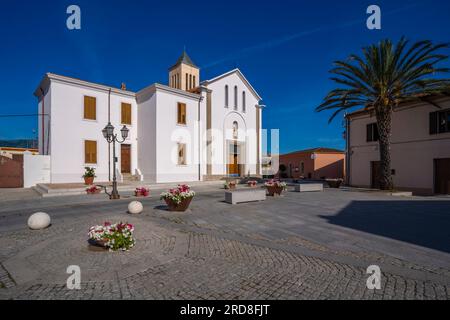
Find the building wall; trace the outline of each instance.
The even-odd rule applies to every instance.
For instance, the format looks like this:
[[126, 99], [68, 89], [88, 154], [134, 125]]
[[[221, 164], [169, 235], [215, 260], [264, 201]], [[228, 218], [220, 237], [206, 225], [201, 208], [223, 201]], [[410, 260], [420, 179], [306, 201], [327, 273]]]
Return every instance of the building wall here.
[[[174, 94], [159, 89], [156, 93], [156, 124], [157, 128], [156, 133], [156, 156], [157, 182], [186, 182], [199, 180], [198, 168], [198, 109], [199, 97], [196, 95], [189, 97], [183, 94]], [[178, 102], [186, 104], [186, 113], [187, 121], [186, 125], [177, 124], [177, 106]], [[186, 155], [187, 165], [178, 165], [178, 160], [177, 156], [178, 148], [178, 143], [182, 143], [186, 144]]]
[[156, 138], [158, 134], [156, 127], [156, 109], [157, 97], [155, 92], [151, 93], [147, 93], [137, 99], [138, 105], [138, 166], [143, 176], [143, 180], [155, 183], [157, 179], [156, 168]]
[[[108, 122], [108, 91], [87, 87], [74, 85], [52, 80], [51, 85], [51, 125], [50, 129], [51, 143], [50, 149], [51, 161], [51, 183], [83, 182], [84, 166], [96, 167], [97, 182], [103, 182], [108, 181], [108, 144], [102, 134], [102, 130]], [[135, 98], [130, 96], [111, 93], [111, 122], [120, 138], [121, 120], [121, 102], [130, 103], [132, 107], [132, 126], [126, 125], [130, 130], [128, 139], [123, 143], [131, 144], [131, 170], [133, 174], [137, 167], [137, 107]], [[97, 164], [86, 164], [84, 157], [84, 140], [97, 140]], [[96, 97], [97, 115], [96, 120], [84, 120], [84, 95]], [[117, 166], [120, 171], [120, 145], [116, 143], [116, 155], [118, 159]], [[113, 164], [111, 160], [111, 177]]]
[[[209, 84], [208, 89], [212, 90], [212, 162], [212, 175], [227, 175], [227, 156], [228, 152], [227, 141], [233, 140], [233, 122], [237, 121], [239, 129], [237, 142], [241, 143], [245, 143], [245, 159], [245, 163], [242, 174], [256, 174], [257, 152], [260, 152], [260, 160], [262, 156], [260, 147], [257, 151], [256, 112], [256, 106], [259, 102], [239, 76], [235, 72], [225, 77]], [[238, 86], [238, 106], [237, 110], [234, 109], [234, 86]], [[225, 105], [225, 85], [228, 85], [229, 95], [229, 103], [227, 108]], [[242, 94], [244, 90], [246, 93], [246, 111], [243, 113]], [[262, 122], [260, 118], [260, 129], [262, 126]]]
[[[391, 155], [391, 166], [395, 171], [393, 178], [395, 188], [413, 191], [419, 194], [430, 194], [434, 192], [434, 159], [450, 158], [450, 133], [430, 135], [429, 130], [429, 113], [439, 110], [435, 107], [424, 103], [415, 106], [403, 107], [394, 112], [392, 120]], [[374, 116], [366, 115], [351, 117], [350, 124], [350, 185], [365, 187], [371, 187], [371, 161], [379, 161], [379, 153], [378, 142], [366, 142], [366, 125], [377, 121]], [[450, 99], [439, 101], [443, 108], [450, 108]]]
[[[314, 154], [310, 152], [305, 152], [303, 153], [295, 153], [283, 155], [280, 155], [280, 164], [284, 164], [286, 167], [286, 172], [287, 176], [297, 179], [301, 178], [301, 177], [313, 179], [320, 179], [325, 178], [329, 179], [338, 178], [344, 178], [344, 169], [345, 153], [314, 153], [315, 160], [312, 156]], [[302, 173], [302, 162], [304, 165], [304, 170]], [[278, 175], [280, 176], [281, 172]]]

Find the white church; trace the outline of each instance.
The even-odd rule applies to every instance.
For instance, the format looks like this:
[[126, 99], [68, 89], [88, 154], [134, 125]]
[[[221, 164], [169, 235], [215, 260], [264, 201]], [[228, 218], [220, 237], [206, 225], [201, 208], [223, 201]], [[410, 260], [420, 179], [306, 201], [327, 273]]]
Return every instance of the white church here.
[[80, 183], [86, 166], [96, 168], [96, 182], [105, 182], [111, 179], [113, 172], [113, 160], [112, 148], [101, 132], [110, 121], [120, 139], [123, 126], [129, 129], [128, 137], [121, 143], [116, 144], [116, 174], [119, 181], [136, 180], [151, 183], [184, 182], [211, 180], [232, 176], [259, 176], [261, 172], [261, 153], [262, 99], [238, 68], [209, 80], [200, 81], [200, 70], [184, 51], [176, 63], [169, 70], [168, 85], [155, 83], [137, 92], [128, 91], [123, 84], [121, 89], [50, 73], [45, 75], [34, 94], [38, 98], [39, 118], [39, 153], [50, 157], [50, 183]]

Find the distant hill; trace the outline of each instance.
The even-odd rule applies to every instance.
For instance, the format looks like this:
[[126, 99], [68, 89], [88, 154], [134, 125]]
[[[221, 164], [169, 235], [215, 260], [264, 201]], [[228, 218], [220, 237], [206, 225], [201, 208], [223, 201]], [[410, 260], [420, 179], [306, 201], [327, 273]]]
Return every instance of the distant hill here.
[[33, 139], [18, 139], [16, 140], [0, 140], [0, 147], [4, 147], [21, 148], [37, 148], [38, 144], [37, 140]]

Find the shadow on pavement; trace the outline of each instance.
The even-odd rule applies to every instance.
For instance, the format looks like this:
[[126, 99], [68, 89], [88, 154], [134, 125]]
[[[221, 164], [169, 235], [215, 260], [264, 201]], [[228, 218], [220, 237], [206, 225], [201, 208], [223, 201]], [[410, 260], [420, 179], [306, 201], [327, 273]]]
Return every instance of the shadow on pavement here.
[[334, 216], [319, 216], [332, 224], [402, 241], [421, 246], [445, 252], [450, 253], [450, 201], [354, 201]]

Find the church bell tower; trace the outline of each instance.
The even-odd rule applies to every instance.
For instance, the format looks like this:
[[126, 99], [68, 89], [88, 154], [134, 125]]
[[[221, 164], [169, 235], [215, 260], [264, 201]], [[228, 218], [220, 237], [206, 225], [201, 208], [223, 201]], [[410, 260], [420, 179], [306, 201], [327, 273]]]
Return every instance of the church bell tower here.
[[193, 62], [186, 52], [187, 51], [183, 51], [182, 55], [178, 59], [175, 65], [169, 68], [169, 85], [170, 87], [187, 91], [191, 91], [199, 86], [200, 78], [200, 73], [199, 69]]

